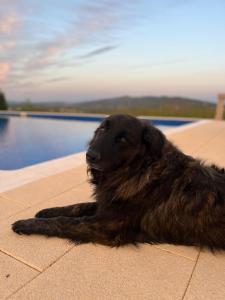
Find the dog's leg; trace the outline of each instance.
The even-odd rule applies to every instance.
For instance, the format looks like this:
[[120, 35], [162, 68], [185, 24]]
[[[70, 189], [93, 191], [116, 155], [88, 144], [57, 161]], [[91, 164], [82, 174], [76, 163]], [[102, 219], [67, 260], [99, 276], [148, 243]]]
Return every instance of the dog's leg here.
[[94, 215], [97, 209], [97, 203], [95, 202], [92, 202], [88, 203], [81, 203], [73, 205], [71, 205], [63, 207], [56, 207], [44, 209], [38, 212], [35, 216], [37, 218], [51, 218], [61, 216], [76, 217], [89, 216]]
[[39, 219], [35, 218], [24, 220], [16, 221], [12, 226], [13, 231], [19, 234], [40, 234], [48, 236], [54, 236], [71, 239], [75, 242], [80, 243], [86, 243], [90, 242], [113, 246], [117, 246], [133, 242], [129, 240], [126, 235], [126, 229], [124, 225], [123, 220], [111, 220], [99, 218], [91, 216], [91, 217], [72, 218], [70, 217], [58, 217], [46, 219], [42, 218]]

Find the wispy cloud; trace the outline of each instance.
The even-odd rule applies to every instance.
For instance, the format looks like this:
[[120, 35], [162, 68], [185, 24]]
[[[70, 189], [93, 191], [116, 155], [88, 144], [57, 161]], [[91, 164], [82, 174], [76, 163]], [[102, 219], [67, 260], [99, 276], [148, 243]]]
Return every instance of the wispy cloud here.
[[83, 55], [79, 56], [78, 57], [78, 58], [83, 59], [84, 59], [96, 56], [103, 54], [107, 52], [109, 52], [117, 48], [119, 46], [104, 46], [106, 47], [101, 47], [92, 51], [89, 52]]
[[[118, 30], [124, 30], [134, 17], [136, 13], [134, 8], [138, 1], [101, 0], [97, 1], [85, 0], [79, 4], [69, 1], [63, 7], [62, 14], [66, 15], [66, 21], [57, 20], [52, 17], [46, 23], [45, 10], [51, 9], [50, 14], [58, 12], [52, 0], [47, 3], [39, 2], [39, 3], [31, 1], [28, 7], [25, 8], [26, 1], [20, 0], [21, 9], [16, 0], [1, 0], [0, 17], [1, 17], [0, 24], [0, 50], [2, 59], [10, 61], [13, 66], [10, 73], [10, 83], [21, 84], [35, 74], [46, 76], [45, 72], [52, 70], [52, 75], [60, 68], [75, 68], [89, 63], [89, 59], [99, 55], [113, 50], [119, 46], [112, 45], [112, 42], [118, 44]], [[94, 50], [85, 50], [94, 48]]]
[[[136, 2], [132, 0], [125, 4], [123, 2], [116, 0], [101, 0], [97, 2], [87, 1], [80, 5], [81, 6], [74, 7], [74, 15], [72, 12], [72, 20], [67, 29], [66, 32], [61, 32], [53, 37], [40, 43], [37, 50], [37, 55], [33, 56], [27, 64], [29, 68], [43, 68], [55, 63], [57, 66], [57, 61], [61, 59], [64, 55], [72, 50], [79, 50], [79, 47], [90, 46], [92, 43], [97, 44], [103, 44], [108, 43], [109, 40], [116, 39], [114, 31], [124, 25], [127, 21], [126, 16], [130, 10], [129, 9]], [[115, 49], [115, 46], [101, 46], [99, 49], [91, 51], [86, 55], [80, 55], [80, 57], [87, 58]]]
[[65, 81], [70, 79], [70, 77], [68, 76], [63, 76], [65, 77], [61, 77], [53, 78], [45, 80], [45, 83], [51, 83]]

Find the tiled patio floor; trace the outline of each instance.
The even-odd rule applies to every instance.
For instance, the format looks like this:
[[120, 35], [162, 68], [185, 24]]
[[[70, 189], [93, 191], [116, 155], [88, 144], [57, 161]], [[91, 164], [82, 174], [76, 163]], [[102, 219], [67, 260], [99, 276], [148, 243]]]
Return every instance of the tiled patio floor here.
[[[190, 247], [167, 245], [142, 245], [138, 248], [129, 246], [117, 249], [91, 244], [76, 246], [65, 240], [54, 238], [47, 238], [40, 236], [19, 236], [11, 231], [10, 226], [15, 220], [32, 217], [41, 208], [66, 205], [82, 201], [91, 200], [91, 190], [86, 181], [86, 167], [83, 165], [68, 171], [27, 184], [21, 187], [0, 194], [0, 299], [40, 299], [45, 300], [82, 299], [133, 299], [174, 300], [178, 299], [193, 300], [197, 299], [212, 300], [225, 300], [225, 253], [213, 254]], [[216, 122], [212, 121], [181, 132], [168, 134], [169, 138], [185, 152], [196, 157], [201, 157], [210, 162], [225, 166], [225, 122]]]

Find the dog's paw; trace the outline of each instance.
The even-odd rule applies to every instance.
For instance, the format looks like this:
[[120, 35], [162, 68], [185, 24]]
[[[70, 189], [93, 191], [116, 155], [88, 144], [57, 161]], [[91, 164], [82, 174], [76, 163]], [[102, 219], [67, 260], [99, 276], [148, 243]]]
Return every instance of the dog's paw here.
[[12, 224], [12, 230], [16, 233], [21, 235], [22, 234], [26, 234], [28, 235], [32, 233], [32, 226], [33, 222], [32, 219], [28, 219], [26, 220], [22, 220], [16, 221], [16, 222]]
[[47, 218], [51, 217], [51, 214], [50, 209], [42, 209], [44, 210], [40, 210], [40, 211], [36, 213], [35, 218]]

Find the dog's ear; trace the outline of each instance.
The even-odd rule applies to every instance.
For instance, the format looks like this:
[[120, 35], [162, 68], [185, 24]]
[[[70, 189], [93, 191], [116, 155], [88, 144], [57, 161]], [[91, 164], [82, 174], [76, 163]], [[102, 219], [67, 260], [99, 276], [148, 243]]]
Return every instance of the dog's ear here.
[[143, 142], [146, 146], [151, 156], [153, 156], [157, 157], [161, 156], [162, 149], [166, 139], [165, 138], [165, 137], [161, 131], [150, 124], [146, 122], [143, 122], [143, 126], [142, 137]]

